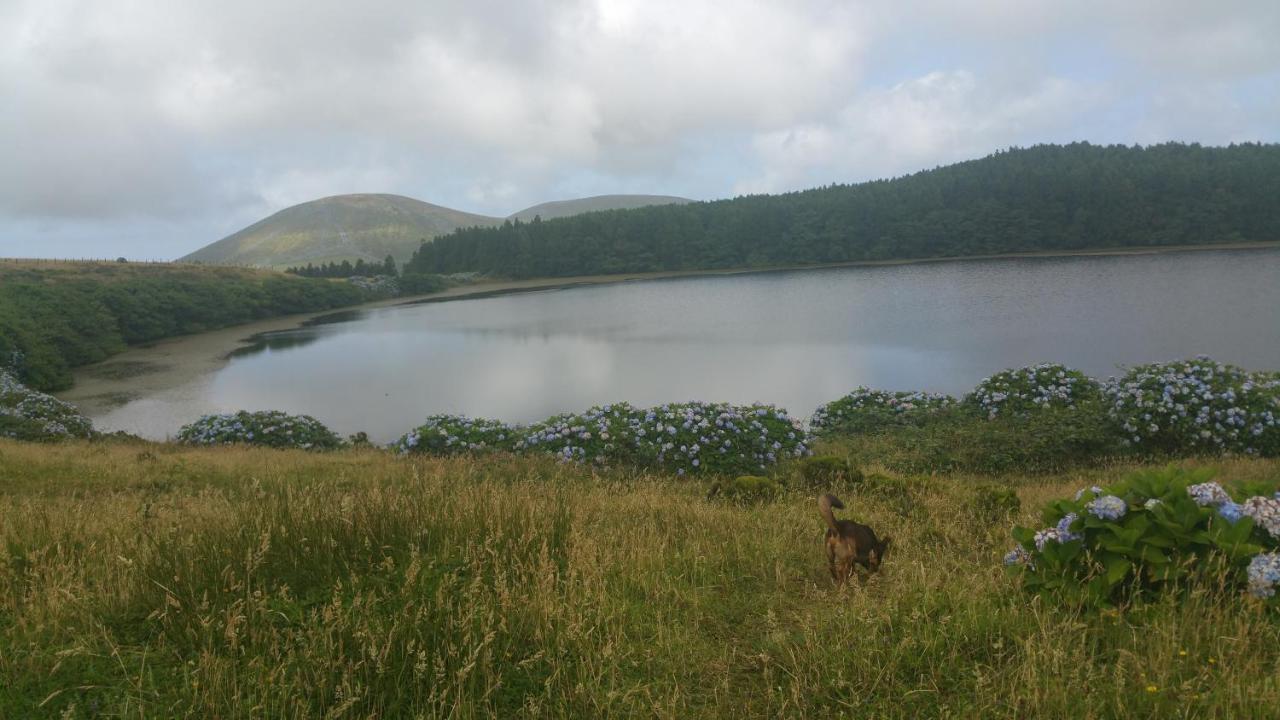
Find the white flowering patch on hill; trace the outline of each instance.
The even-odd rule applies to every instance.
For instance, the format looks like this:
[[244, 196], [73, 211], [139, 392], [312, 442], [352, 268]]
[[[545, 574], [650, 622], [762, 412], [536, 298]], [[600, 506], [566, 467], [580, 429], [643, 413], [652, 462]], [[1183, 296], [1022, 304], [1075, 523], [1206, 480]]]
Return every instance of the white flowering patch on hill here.
[[0, 436], [21, 440], [38, 441], [52, 441], [64, 439], [92, 437], [94, 433], [91, 421], [80, 413], [76, 407], [46, 394], [29, 388], [21, 383], [10, 373], [0, 370]]
[[1046, 408], [1074, 408], [1084, 401], [1098, 398], [1099, 384], [1079, 371], [1054, 363], [1043, 363], [1037, 365], [1003, 371], [982, 380], [966, 400], [976, 406], [991, 420], [999, 416], [1020, 415]]
[[235, 413], [206, 415], [180, 429], [177, 438], [179, 442], [192, 445], [223, 445], [242, 444], [281, 448], [313, 450], [333, 449], [343, 446], [342, 439], [313, 417], [305, 415], [292, 415], [278, 411], [247, 412], [242, 411]]
[[391, 446], [399, 452], [441, 455], [499, 450], [550, 455], [562, 461], [600, 465], [636, 464], [681, 474], [740, 474], [760, 471], [785, 459], [809, 456], [808, 436], [801, 422], [773, 405], [736, 406], [725, 403], [686, 402], [668, 404], [642, 410], [625, 403], [597, 406], [578, 414], [560, 414], [526, 427], [509, 426], [498, 421], [445, 415], [433, 416]]
[[869, 432], [897, 425], [915, 424], [942, 410], [955, 406], [957, 401], [949, 395], [916, 391], [912, 392], [875, 390], [865, 387], [860, 387], [844, 397], [820, 407], [813, 415], [810, 422], [811, 429], [816, 435], [837, 432]]
[[1280, 454], [1280, 384], [1272, 375], [1253, 373], [1200, 356], [1195, 359], [1135, 366], [1122, 377], [1111, 379], [1105, 386], [1109, 417], [1123, 432], [1123, 442], [1136, 448], [1174, 453], [1197, 452], [1238, 452], [1268, 455]]

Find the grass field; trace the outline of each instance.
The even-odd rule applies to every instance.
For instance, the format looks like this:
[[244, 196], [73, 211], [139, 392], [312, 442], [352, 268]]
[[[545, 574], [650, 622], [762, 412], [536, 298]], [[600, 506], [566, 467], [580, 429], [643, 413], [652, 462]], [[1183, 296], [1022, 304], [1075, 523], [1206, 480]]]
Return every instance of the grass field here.
[[[100, 443], [47, 446], [0, 442], [0, 717], [396, 718], [401, 717], [1272, 717], [1280, 701], [1280, 624], [1243, 597], [1212, 592], [1117, 613], [1083, 616], [1030, 601], [1000, 567], [1013, 522], [1035, 525], [1041, 503], [1125, 472], [1125, 466], [1035, 478], [1001, 477], [1018, 489], [1023, 510], [1007, 518], [984, 518], [972, 502], [975, 476], [916, 477], [906, 496], [838, 488], [856, 518], [895, 538], [883, 573], [858, 586], [834, 589], [825, 570], [813, 492], [796, 491], [768, 504], [746, 507], [705, 500], [705, 485], [624, 471], [601, 474], [534, 458], [400, 459], [378, 451], [303, 452]], [[1224, 480], [1276, 478], [1280, 461], [1238, 459], [1215, 462]]]

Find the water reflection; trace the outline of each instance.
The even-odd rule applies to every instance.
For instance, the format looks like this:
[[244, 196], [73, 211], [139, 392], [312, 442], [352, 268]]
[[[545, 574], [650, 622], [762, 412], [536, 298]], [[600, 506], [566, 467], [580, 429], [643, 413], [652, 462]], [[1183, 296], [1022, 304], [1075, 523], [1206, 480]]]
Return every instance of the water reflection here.
[[1101, 377], [1114, 373], [1117, 365], [1168, 359], [1204, 352], [1249, 367], [1280, 367], [1280, 250], [1142, 256], [1015, 260], [823, 270], [651, 281], [378, 309], [266, 336], [197, 388], [173, 396], [180, 408], [163, 409], [165, 398], [149, 398], [112, 412], [106, 423], [159, 437], [174, 430], [174, 419], [212, 411], [271, 408], [313, 414], [344, 434], [362, 430], [387, 442], [431, 413], [452, 412], [523, 422], [619, 399], [642, 405], [685, 399], [776, 402], [801, 415], [861, 384], [892, 389], [919, 389], [960, 394], [997, 369], [1049, 360], [1064, 362]]

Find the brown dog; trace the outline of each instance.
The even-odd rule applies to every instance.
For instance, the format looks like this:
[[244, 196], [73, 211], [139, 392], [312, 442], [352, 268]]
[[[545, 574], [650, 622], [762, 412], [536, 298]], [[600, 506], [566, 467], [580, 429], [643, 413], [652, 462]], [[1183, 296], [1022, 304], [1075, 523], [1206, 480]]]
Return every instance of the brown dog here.
[[835, 520], [832, 508], [845, 509], [843, 503], [833, 495], [825, 494], [819, 500], [819, 510], [828, 527], [825, 538], [825, 544], [831, 575], [838, 585], [847, 582], [854, 574], [854, 563], [859, 564], [871, 572], [877, 571], [891, 542], [890, 536], [880, 541], [870, 527], [848, 520]]

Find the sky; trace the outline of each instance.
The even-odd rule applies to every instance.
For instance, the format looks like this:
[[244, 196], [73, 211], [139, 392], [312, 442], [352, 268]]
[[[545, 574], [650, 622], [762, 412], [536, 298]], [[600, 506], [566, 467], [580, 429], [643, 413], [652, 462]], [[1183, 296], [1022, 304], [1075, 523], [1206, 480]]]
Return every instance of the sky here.
[[1051, 142], [1123, 143], [1280, 141], [1280, 1], [906, 0], [883, 2], [776, 0], [216, 0], [0, 0], [0, 256], [175, 259], [290, 205], [329, 195], [357, 192], [392, 192], [471, 212], [502, 216], [544, 201], [611, 193], [650, 193], [712, 199], [890, 177], [976, 157], [1009, 147]]

